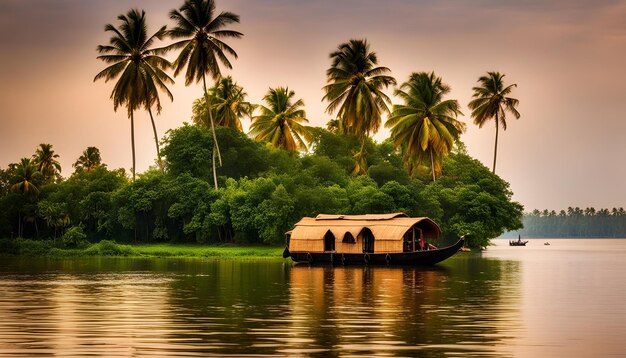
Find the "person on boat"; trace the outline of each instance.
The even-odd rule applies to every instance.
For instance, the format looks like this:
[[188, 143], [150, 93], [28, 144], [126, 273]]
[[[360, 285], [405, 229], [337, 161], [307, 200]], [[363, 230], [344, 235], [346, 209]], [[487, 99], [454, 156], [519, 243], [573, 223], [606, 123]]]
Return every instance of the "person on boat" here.
[[403, 251], [406, 252], [411, 252], [413, 249], [413, 244], [405, 235], [404, 242], [404, 246]]
[[423, 239], [420, 239], [419, 242], [420, 250], [424, 250], [425, 248], [425, 243]]

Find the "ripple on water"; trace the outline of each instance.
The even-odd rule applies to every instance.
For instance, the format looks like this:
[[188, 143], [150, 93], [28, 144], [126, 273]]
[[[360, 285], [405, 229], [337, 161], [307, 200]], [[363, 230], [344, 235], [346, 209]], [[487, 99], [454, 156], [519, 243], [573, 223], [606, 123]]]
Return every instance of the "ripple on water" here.
[[[0, 263], [0, 355], [17, 356], [59, 355], [66, 356], [183, 356], [251, 357], [310, 356], [445, 356], [506, 357], [532, 352], [537, 356], [554, 356], [566, 347], [559, 338], [543, 339], [533, 334], [538, 322], [548, 326], [551, 321], [541, 320], [543, 303], [528, 304], [533, 298], [526, 293], [561, 292], [553, 283], [543, 283], [534, 290], [535, 281], [525, 281], [525, 275], [533, 275], [535, 267], [546, 267], [542, 261], [525, 266], [523, 260], [487, 258], [476, 255], [464, 255], [433, 269], [390, 267], [294, 267], [278, 262], [261, 262], [182, 260], [158, 260], [86, 261], [79, 264], [33, 262], [33, 267], [21, 273], [13, 264]], [[617, 289], [605, 289], [606, 295], [596, 294], [597, 306], [589, 305], [596, 313], [609, 312], [605, 303], [623, 297], [616, 292], [621, 282], [614, 277], [619, 270], [603, 270]], [[613, 321], [607, 319], [612, 331], [602, 333], [610, 337], [625, 331], [623, 311], [613, 311]], [[565, 321], [572, 324], [561, 331], [577, 339], [576, 321]], [[560, 315], [549, 316], [551, 320], [567, 320], [567, 311], [551, 305]], [[583, 295], [585, 283], [571, 283]], [[569, 284], [563, 274], [559, 278], [564, 286]]]

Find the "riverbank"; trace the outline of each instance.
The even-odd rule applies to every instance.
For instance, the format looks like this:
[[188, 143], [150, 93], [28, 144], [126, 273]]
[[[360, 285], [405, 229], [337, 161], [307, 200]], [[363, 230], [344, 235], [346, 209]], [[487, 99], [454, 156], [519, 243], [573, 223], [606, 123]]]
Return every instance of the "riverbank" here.
[[98, 243], [81, 245], [80, 247], [66, 247], [58, 240], [36, 240], [20, 239], [14, 240], [0, 239], [0, 255], [35, 257], [59, 257], [110, 256], [141, 257], [179, 257], [220, 258], [271, 259], [282, 258], [283, 247], [267, 246], [200, 245], [163, 243], [155, 244], [141, 244], [137, 245], [121, 244], [106, 239]]

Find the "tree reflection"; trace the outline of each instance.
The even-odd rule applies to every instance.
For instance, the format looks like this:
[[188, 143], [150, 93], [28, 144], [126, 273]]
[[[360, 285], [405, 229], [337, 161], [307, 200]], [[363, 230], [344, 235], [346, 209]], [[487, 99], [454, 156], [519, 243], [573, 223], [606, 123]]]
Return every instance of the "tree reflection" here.
[[[21, 326], [25, 342], [15, 337], [16, 353], [40, 348], [51, 352], [64, 347], [85, 355], [119, 351], [131, 346], [137, 352], [164, 356], [184, 354], [311, 356], [390, 355], [434, 357], [456, 355], [492, 356], [505, 355], [510, 344], [524, 327], [520, 316], [521, 262], [493, 260], [463, 255], [433, 268], [341, 266], [293, 266], [282, 261], [248, 262], [237, 260], [144, 260], [128, 259], [31, 262], [29, 268], [33, 273], [4, 277], [5, 293], [0, 295], [0, 313], [8, 319], [0, 323], [0, 332]], [[19, 272], [25, 263], [14, 263], [11, 272]]]
[[521, 324], [517, 310], [520, 292], [518, 275], [520, 271], [519, 263], [479, 259], [455, 259], [450, 265], [429, 268], [407, 267], [320, 267], [296, 266], [291, 269], [289, 278], [290, 288], [291, 330], [303, 338], [308, 338], [308, 345], [298, 341], [287, 349], [326, 347], [335, 353], [362, 354], [384, 354], [393, 351], [421, 351], [420, 355], [439, 356], [444, 352], [473, 352], [488, 355], [495, 352], [494, 346], [503, 344], [506, 339], [512, 337]]

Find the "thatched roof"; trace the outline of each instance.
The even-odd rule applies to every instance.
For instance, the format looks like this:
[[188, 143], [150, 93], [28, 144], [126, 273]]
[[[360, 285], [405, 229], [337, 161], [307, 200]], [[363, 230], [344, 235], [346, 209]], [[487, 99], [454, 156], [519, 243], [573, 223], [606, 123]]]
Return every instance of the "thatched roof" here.
[[340, 220], [338, 219], [347, 220], [387, 220], [399, 217], [409, 217], [403, 213], [391, 213], [389, 214], [376, 214], [354, 215], [349, 215], [327, 214], [318, 214], [314, 220]]
[[377, 240], [385, 241], [389, 240], [394, 241], [403, 239], [403, 235], [416, 224], [423, 230], [425, 235], [435, 238], [439, 237], [441, 233], [439, 226], [433, 221], [427, 217], [411, 218], [402, 213], [394, 213], [392, 214], [343, 215], [335, 215], [321, 214], [314, 218], [307, 217], [303, 218], [297, 223], [291, 233], [291, 240], [322, 240], [325, 234], [330, 230], [335, 237], [341, 240], [348, 231], [356, 238], [364, 229], [369, 229]]

